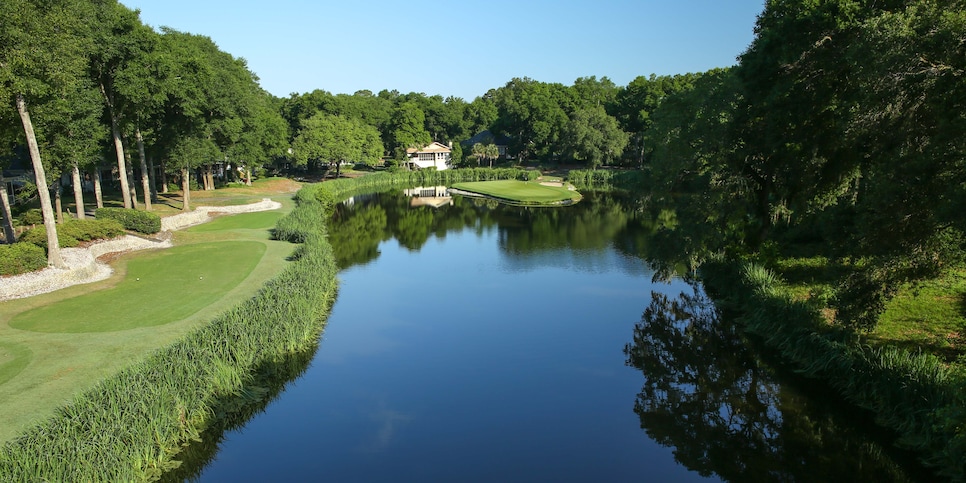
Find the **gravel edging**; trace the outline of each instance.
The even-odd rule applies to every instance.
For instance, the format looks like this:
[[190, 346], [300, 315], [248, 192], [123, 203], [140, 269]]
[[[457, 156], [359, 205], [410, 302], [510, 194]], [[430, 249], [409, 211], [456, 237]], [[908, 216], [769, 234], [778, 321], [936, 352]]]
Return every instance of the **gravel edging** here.
[[272, 210], [281, 208], [282, 204], [266, 198], [260, 202], [245, 205], [218, 207], [204, 206], [198, 207], [194, 211], [162, 218], [162, 240], [152, 240], [129, 235], [94, 243], [85, 248], [62, 248], [61, 253], [67, 268], [61, 269], [50, 267], [38, 271], [7, 277], [0, 278], [0, 301], [24, 298], [54, 291], [74, 285], [96, 282], [108, 278], [113, 272], [110, 266], [96, 260], [103, 255], [138, 250], [167, 248], [173, 246], [168, 235], [164, 237], [163, 233], [181, 229], [206, 222], [212, 219], [211, 213], [227, 213], [231, 214]]

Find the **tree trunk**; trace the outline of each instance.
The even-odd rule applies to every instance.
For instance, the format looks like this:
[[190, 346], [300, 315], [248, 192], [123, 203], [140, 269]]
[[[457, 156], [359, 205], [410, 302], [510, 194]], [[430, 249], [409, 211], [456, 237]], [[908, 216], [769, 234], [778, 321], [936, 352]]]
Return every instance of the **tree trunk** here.
[[245, 170], [246, 176], [246, 185], [248, 186], [252, 186], [252, 173], [251, 169], [246, 166]]
[[77, 213], [77, 219], [82, 220], [86, 218], [83, 196], [83, 188], [78, 163], [75, 161], [72, 166], [72, 180], [75, 204], [75, 209]]
[[211, 191], [215, 189], [213, 173], [213, 165], [207, 165], [205, 170], [206, 182], [206, 190]]
[[152, 202], [157, 202], [158, 198], [157, 183], [157, 176], [155, 170], [155, 166], [152, 159], [149, 156], [148, 160], [149, 176], [151, 199]]
[[95, 166], [93, 180], [96, 204], [96, 208], [104, 208], [103, 199], [101, 185], [102, 178], [101, 177], [101, 172], [99, 167]]
[[127, 175], [127, 166], [125, 160], [125, 155], [121, 135], [116, 117], [112, 113], [111, 118], [111, 123], [112, 133], [115, 149], [120, 181], [120, 188], [123, 199], [124, 208], [129, 209], [133, 208]]
[[2, 171], [0, 171], [0, 215], [3, 219], [3, 231], [5, 240], [7, 244], [11, 244], [16, 241], [16, 237], [12, 223], [12, 214], [8, 195], [5, 182], [2, 176]]
[[151, 211], [151, 196], [152, 190], [150, 184], [148, 167], [146, 159], [142, 134], [139, 127], [137, 127], [135, 133], [138, 150], [140, 159], [142, 188], [144, 199], [145, 210]]
[[183, 201], [183, 211], [190, 211], [190, 184], [189, 171], [186, 167], [182, 171], [182, 179]]
[[166, 170], [166, 164], [162, 158], [160, 166], [161, 184], [161, 193], [166, 194], [168, 193], [168, 182]]
[[56, 220], [58, 224], [63, 224], [64, 222], [62, 202], [61, 193], [62, 195], [62, 187], [59, 180], [58, 180], [53, 188], [54, 194], [54, 199]]
[[47, 238], [48, 246], [47, 253], [48, 265], [60, 269], [66, 268], [66, 265], [61, 257], [53, 211], [47, 185], [45, 171], [41, 159], [39, 149], [25, 101], [22, 94], [16, 94], [16, 106], [24, 128], [30, 155], [34, 170], [38, 194], [40, 198], [41, 206]]

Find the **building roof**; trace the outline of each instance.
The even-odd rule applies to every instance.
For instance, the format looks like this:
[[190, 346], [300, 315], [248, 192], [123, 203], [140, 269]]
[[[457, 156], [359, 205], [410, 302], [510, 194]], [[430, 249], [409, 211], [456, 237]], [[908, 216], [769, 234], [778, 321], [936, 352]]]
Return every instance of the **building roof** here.
[[434, 142], [420, 149], [408, 148], [406, 152], [410, 154], [419, 153], [434, 153], [441, 152], [448, 153], [452, 150], [447, 146], [438, 142]]

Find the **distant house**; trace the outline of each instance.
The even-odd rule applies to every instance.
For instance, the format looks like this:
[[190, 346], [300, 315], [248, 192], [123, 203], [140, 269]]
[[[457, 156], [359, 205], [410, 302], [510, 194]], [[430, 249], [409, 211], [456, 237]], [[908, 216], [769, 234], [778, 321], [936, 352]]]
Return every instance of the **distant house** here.
[[494, 135], [490, 130], [484, 130], [465, 141], [461, 142], [465, 152], [470, 153], [473, 145], [479, 143], [484, 145], [491, 144], [495, 144], [499, 151], [499, 159], [511, 159], [512, 157], [508, 155], [508, 147], [511, 139], [506, 136]]
[[434, 167], [439, 171], [447, 169], [450, 167], [452, 148], [438, 142], [433, 143], [420, 149], [411, 148], [407, 150], [408, 159], [407, 162], [410, 168], [420, 169]]

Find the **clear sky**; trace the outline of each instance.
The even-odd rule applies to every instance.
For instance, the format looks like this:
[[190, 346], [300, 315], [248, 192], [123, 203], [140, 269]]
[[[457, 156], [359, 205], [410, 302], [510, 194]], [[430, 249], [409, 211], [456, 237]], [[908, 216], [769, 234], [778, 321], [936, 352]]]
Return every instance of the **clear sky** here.
[[468, 101], [519, 76], [571, 85], [577, 77], [607, 77], [621, 87], [640, 75], [698, 72], [733, 65], [752, 40], [756, 16], [763, 10], [764, 0], [511, 0], [474, 1], [412, 0], [403, 3], [384, 0], [279, 0], [255, 2], [244, 0], [119, 0], [128, 7], [140, 10], [143, 22], [156, 28], [163, 26], [212, 38], [221, 50], [246, 59], [266, 90], [280, 97], [321, 89], [334, 93], [351, 93], [365, 88], [375, 93], [383, 89], [461, 97]]

